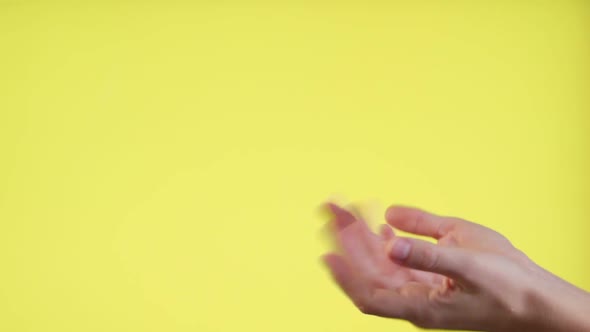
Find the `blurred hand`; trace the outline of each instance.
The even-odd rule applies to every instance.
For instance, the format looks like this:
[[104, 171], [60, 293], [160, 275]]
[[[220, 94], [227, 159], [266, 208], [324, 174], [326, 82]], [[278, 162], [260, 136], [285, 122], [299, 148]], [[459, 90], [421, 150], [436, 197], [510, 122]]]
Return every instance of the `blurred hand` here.
[[[493, 331], [590, 331], [589, 322], [580, 306], [590, 306], [590, 300], [585, 292], [552, 275], [535, 264], [524, 254], [518, 250], [502, 235], [486, 227], [457, 218], [437, 216], [418, 209], [398, 206], [390, 207], [386, 213], [387, 224], [382, 225], [379, 236], [372, 232], [362, 218], [334, 204], [327, 204], [334, 217], [331, 223], [332, 232], [339, 245], [340, 252], [325, 254], [324, 259], [337, 283], [363, 313], [407, 320], [420, 327]], [[436, 239], [437, 244], [417, 239], [397, 236], [390, 226], [403, 231]]]

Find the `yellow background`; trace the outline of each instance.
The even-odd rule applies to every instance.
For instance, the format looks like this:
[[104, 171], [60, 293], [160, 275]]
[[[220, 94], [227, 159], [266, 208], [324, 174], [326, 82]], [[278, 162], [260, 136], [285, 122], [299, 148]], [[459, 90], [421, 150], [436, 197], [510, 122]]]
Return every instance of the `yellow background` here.
[[589, 9], [586, 1], [459, 1], [379, 2], [375, 1], [241, 2], [122, 1], [86, 3], [0, 1], [0, 331], [206, 331], [413, 331], [411, 324], [361, 315], [333, 285], [318, 258], [325, 248], [316, 207], [331, 195], [378, 204], [378, 218], [390, 203], [404, 203], [477, 221], [501, 231], [539, 263], [581, 287], [590, 288], [589, 212], [590, 179], [589, 44]]

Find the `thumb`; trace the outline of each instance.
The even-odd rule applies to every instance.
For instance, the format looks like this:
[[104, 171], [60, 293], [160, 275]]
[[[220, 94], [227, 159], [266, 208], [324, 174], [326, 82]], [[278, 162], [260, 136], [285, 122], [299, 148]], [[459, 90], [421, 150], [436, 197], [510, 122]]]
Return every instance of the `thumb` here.
[[473, 259], [472, 255], [459, 248], [446, 247], [438, 245], [422, 240], [411, 238], [395, 237], [386, 247], [388, 257], [395, 262], [400, 265], [419, 270], [437, 273], [454, 278], [463, 279], [467, 272], [466, 269], [472, 265]]

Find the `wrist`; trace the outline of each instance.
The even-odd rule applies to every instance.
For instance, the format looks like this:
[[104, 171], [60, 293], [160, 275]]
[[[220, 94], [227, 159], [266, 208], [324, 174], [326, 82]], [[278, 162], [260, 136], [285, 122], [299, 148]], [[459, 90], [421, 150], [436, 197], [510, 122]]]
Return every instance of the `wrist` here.
[[588, 309], [590, 306], [590, 295], [584, 291], [572, 285], [544, 270], [539, 268], [536, 272], [531, 275], [535, 279], [530, 283], [531, 287], [525, 290], [525, 309], [519, 320], [521, 323], [521, 327], [520, 331], [549, 331], [586, 332], [590, 331], [590, 317]]

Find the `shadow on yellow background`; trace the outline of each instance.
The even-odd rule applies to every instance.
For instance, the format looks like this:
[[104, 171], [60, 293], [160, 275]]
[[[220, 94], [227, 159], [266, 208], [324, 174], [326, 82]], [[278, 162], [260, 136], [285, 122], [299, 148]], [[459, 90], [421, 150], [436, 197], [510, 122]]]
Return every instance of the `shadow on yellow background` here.
[[473, 220], [499, 230], [542, 265], [583, 288], [590, 289], [589, 246], [590, 145], [588, 7], [585, 1], [509, 2], [419, 2], [412, 5], [357, 1], [274, 4], [262, 2], [201, 2], [134, 1], [86, 4], [14, 1], [0, 3], [0, 331], [32, 331], [413, 331], [411, 324], [361, 315], [331, 282], [318, 257], [326, 247], [319, 234], [324, 222], [315, 213], [320, 203], [333, 195], [380, 204], [379, 214], [391, 203], [404, 203]]

